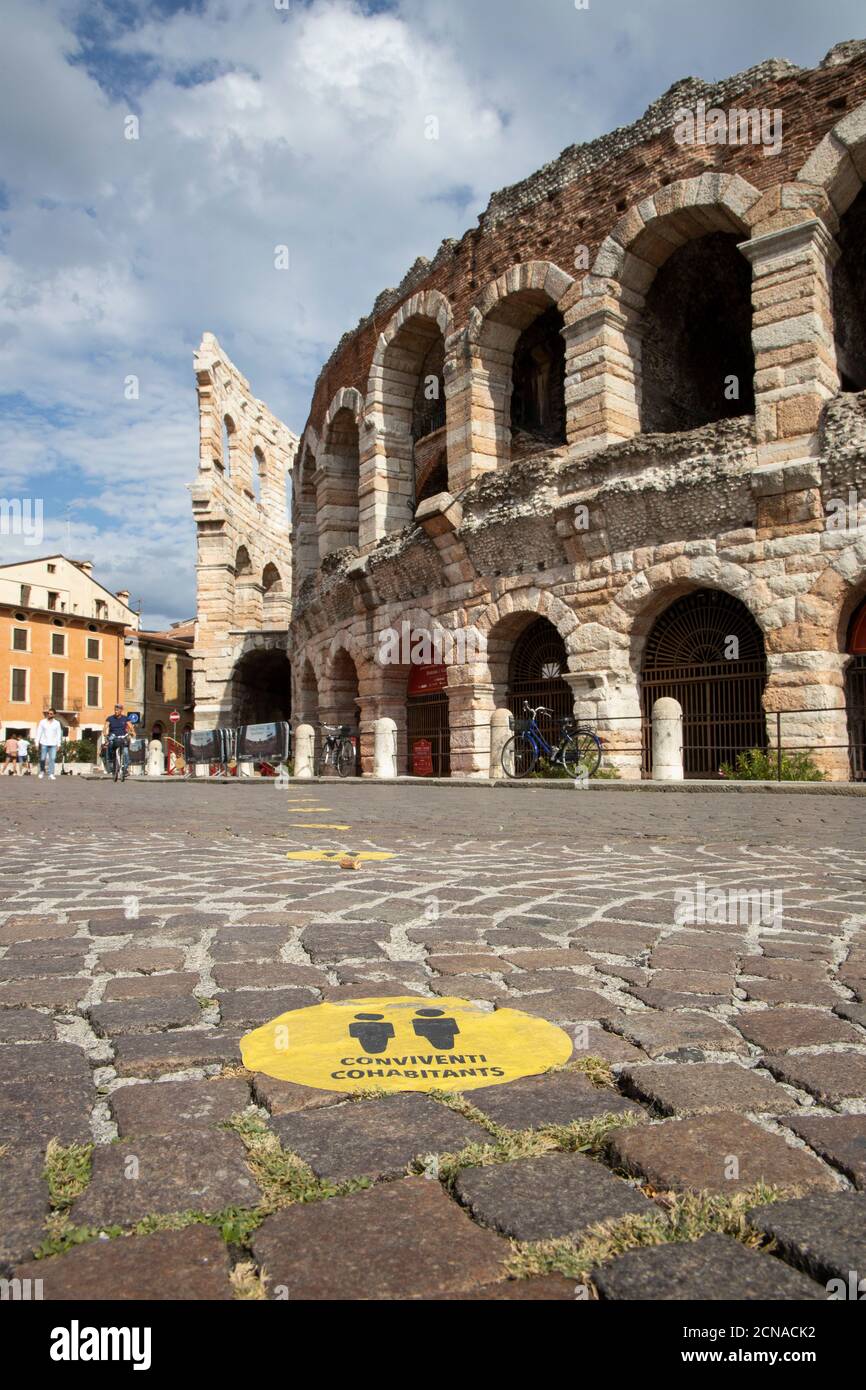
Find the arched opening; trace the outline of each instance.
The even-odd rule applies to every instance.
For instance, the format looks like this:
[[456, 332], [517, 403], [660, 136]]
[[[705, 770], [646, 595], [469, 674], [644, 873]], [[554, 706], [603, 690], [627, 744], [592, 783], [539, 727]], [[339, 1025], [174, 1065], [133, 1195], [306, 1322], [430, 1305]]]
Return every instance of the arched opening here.
[[406, 700], [407, 775], [449, 777], [451, 768], [449, 705], [447, 693], [447, 668], [443, 663], [431, 664], [412, 663], [407, 671]]
[[261, 588], [254, 573], [250, 553], [245, 545], [240, 545], [236, 553], [234, 567], [233, 626], [237, 629], [259, 628], [260, 624], [261, 610]]
[[717, 778], [722, 764], [734, 764], [739, 752], [767, 746], [766, 722], [762, 699], [768, 676], [763, 635], [744, 603], [720, 590], [697, 590], [675, 601], [656, 619], [646, 644], [642, 665], [641, 690], [644, 736], [643, 771], [649, 777], [652, 771], [651, 719], [654, 700], [665, 696], [677, 700], [683, 709], [683, 759], [686, 778]]
[[478, 363], [484, 374], [476, 404], [485, 407], [493, 426], [497, 467], [507, 466], [512, 460], [555, 447], [565, 443], [565, 414], [564, 397], [565, 347], [562, 335], [563, 319], [547, 291], [537, 288], [524, 288], [503, 296], [488, 313], [478, 335]]
[[347, 547], [358, 547], [358, 496], [360, 459], [358, 426], [352, 411], [343, 406], [334, 415], [324, 441], [317, 497], [317, 514], [319, 553], [322, 558]]
[[845, 686], [851, 780], [866, 781], [866, 600], [864, 600], [853, 614], [849, 627], [846, 648], [851, 657], [845, 672]]
[[223, 418], [221, 430], [221, 457], [220, 464], [226, 477], [231, 477], [233, 438], [235, 431], [235, 423], [227, 413]]
[[565, 344], [563, 336], [563, 316], [555, 306], [551, 305], [534, 319], [522, 332], [515, 345], [510, 419], [511, 427], [511, 455], [513, 459], [566, 443], [565, 382]]
[[737, 248], [739, 234], [719, 231], [685, 242], [659, 267], [647, 294], [643, 316], [641, 429], [646, 432], [673, 432], [691, 430], [723, 419], [755, 413], [754, 362], [751, 340], [752, 315], [750, 266]]
[[252, 565], [250, 556], [246, 546], [242, 545], [237, 549], [234, 568], [236, 578], [248, 577], [252, 575]]
[[514, 642], [509, 658], [506, 703], [514, 718], [525, 719], [524, 701], [534, 708], [540, 705], [553, 711], [553, 715], [538, 715], [539, 726], [549, 742], [554, 744], [561, 720], [572, 716], [574, 705], [572, 691], [562, 675], [567, 671], [567, 654], [564, 640], [558, 630], [547, 618], [538, 617], [530, 620]]
[[264, 569], [262, 577], [262, 606], [263, 624], [266, 629], [287, 627], [289, 616], [284, 585], [278, 568], [272, 563], [268, 563]]
[[257, 649], [241, 657], [234, 668], [232, 679], [233, 723], [240, 725], [290, 720], [291, 715], [291, 666], [284, 651], [273, 649]]
[[347, 726], [351, 731], [356, 753], [355, 772], [360, 776], [360, 717], [358, 672], [354, 662], [348, 652], [343, 649], [336, 654], [331, 669], [327, 713], [322, 715], [324, 722], [339, 726]]
[[267, 466], [265, 456], [261, 448], [257, 446], [253, 450], [252, 465], [252, 492], [255, 502], [260, 504], [263, 481], [266, 475]]
[[833, 272], [833, 308], [837, 363], [843, 392], [858, 392], [866, 389], [866, 187], [860, 192], [841, 219], [837, 240], [841, 254]]
[[316, 463], [311, 449], [306, 448], [303, 453], [293, 515], [294, 527], [293, 561], [295, 577], [294, 583], [295, 593], [299, 592], [304, 580], [317, 569], [319, 561], [319, 550], [317, 528], [317, 503], [315, 473]]
[[446, 407], [444, 384], [445, 342], [438, 321], [424, 313], [416, 313], [407, 318], [384, 349], [381, 370], [381, 394], [385, 409], [384, 446], [387, 480], [386, 512], [382, 534], [388, 534], [406, 525], [410, 520], [419, 501], [447, 489]]

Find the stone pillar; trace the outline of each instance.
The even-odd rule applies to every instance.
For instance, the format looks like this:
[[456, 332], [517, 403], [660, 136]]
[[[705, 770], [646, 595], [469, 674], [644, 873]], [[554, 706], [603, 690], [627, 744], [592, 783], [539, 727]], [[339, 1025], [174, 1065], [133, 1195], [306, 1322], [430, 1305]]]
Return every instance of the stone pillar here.
[[767, 719], [768, 752], [774, 761], [779, 733], [783, 753], [806, 751], [828, 780], [845, 782], [850, 776], [847, 715], [845, 699], [845, 668], [850, 658], [846, 654], [835, 651], [815, 650], [768, 654], [769, 679], [763, 698]]
[[[491, 371], [491, 363], [480, 361], [478, 346], [469, 342], [466, 331], [451, 336], [447, 339], [444, 374], [446, 406], [449, 491], [456, 496], [474, 479], [497, 468], [503, 445], [502, 420], [507, 423], [511, 389], [510, 369], [511, 351], [504, 352], [505, 370]], [[509, 428], [505, 456], [510, 452], [510, 432]]]
[[[641, 780], [643, 758], [641, 706], [635, 679], [630, 672], [618, 670], [603, 664], [596, 671], [564, 672], [563, 677], [572, 689], [575, 719], [595, 732], [601, 741], [603, 749], [602, 768], [614, 769], [623, 780]], [[587, 653], [585, 660], [593, 660], [592, 655]]]
[[683, 752], [682, 707], [674, 698], [662, 697], [654, 702], [652, 712], [652, 779], [659, 781], [682, 781], [684, 777]]
[[641, 330], [637, 314], [609, 297], [595, 296], [579, 300], [568, 314], [564, 334], [566, 345], [565, 392], [567, 442], [582, 452], [589, 452], [631, 436], [640, 431]]
[[383, 717], [376, 720], [374, 726], [374, 756], [373, 775], [381, 778], [394, 779], [397, 775], [397, 725], [393, 719]]
[[756, 426], [760, 464], [817, 454], [819, 447], [817, 432], [822, 407], [840, 388], [835, 354], [832, 306], [832, 268], [840, 252], [822, 220], [813, 219], [754, 237], [738, 246], [752, 266], [753, 344], [755, 364]]
[[296, 728], [294, 736], [294, 777], [308, 779], [314, 775], [315, 737], [315, 731], [310, 724], [301, 724]]
[[491, 779], [497, 780], [506, 777], [502, 764], [502, 752], [506, 744], [513, 735], [511, 727], [511, 714], [508, 708], [498, 708], [493, 711], [490, 721], [490, 766], [489, 775]]
[[[449, 703], [450, 763], [451, 777], [485, 778], [490, 775], [490, 745], [491, 717], [494, 707], [494, 689], [492, 683], [483, 683], [467, 680], [459, 683], [449, 684], [446, 690]], [[457, 673], [457, 668], [452, 668], [452, 674]]]

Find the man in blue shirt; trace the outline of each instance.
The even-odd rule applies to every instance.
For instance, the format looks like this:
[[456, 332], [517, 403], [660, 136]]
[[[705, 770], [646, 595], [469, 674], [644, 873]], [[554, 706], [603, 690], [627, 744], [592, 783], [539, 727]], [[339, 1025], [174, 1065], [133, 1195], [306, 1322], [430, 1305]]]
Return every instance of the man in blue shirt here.
[[110, 773], [113, 766], [116, 746], [119, 740], [124, 740], [121, 745], [124, 776], [127, 772], [129, 763], [129, 746], [128, 739], [135, 737], [135, 729], [128, 716], [124, 714], [122, 703], [114, 706], [114, 713], [106, 719], [103, 731], [105, 741], [103, 751], [106, 772]]

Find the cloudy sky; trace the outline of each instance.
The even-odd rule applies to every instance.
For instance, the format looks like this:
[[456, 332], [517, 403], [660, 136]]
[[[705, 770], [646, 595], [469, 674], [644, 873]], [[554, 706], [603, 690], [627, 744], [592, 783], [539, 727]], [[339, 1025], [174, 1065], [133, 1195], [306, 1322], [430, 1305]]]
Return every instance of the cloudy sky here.
[[[463, 235], [496, 189], [530, 173], [565, 148], [632, 121], [674, 81], [689, 74], [715, 80], [775, 55], [813, 66], [835, 42], [864, 35], [862, 0], [702, 0], [591, 0], [584, 10], [569, 0], [94, 0], [1, 0], [0, 78], [0, 497], [44, 498], [45, 536], [38, 550], [0, 533], [1, 560], [60, 550], [95, 562], [97, 576], [110, 588], [129, 587], [151, 627], [194, 611], [194, 535], [185, 485], [196, 473], [198, 431], [191, 355], [205, 328], [215, 333], [260, 397], [297, 432], [302, 428], [317, 371], [343, 331], [353, 326], [382, 288], [396, 284], [419, 253], [432, 258], [443, 237]], [[276, 245], [289, 246], [290, 269], [274, 269]], [[138, 377], [139, 399], [126, 400], [125, 380]], [[430, 115], [439, 120], [439, 140], [424, 138]], [[130, 115], [138, 118], [138, 140], [125, 139]]]

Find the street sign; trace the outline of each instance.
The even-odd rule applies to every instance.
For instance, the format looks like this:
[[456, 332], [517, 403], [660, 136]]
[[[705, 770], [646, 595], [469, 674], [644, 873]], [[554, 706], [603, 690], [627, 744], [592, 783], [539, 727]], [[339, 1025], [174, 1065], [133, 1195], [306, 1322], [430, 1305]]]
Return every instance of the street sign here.
[[170, 713], [169, 718], [172, 723], [177, 723], [180, 719], [180, 713], [176, 710], [174, 710]]

